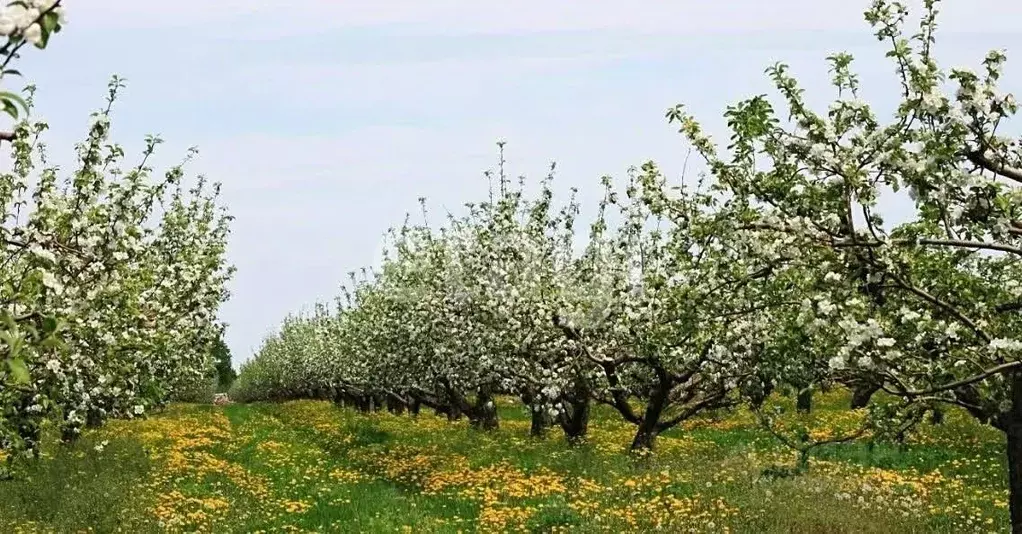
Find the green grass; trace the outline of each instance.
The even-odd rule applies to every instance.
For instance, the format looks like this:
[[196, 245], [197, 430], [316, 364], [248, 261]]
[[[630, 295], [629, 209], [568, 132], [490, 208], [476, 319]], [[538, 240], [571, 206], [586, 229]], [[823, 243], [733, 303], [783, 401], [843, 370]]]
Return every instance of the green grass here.
[[[501, 429], [488, 434], [426, 414], [415, 418], [385, 414], [359, 414], [321, 402], [216, 406], [176, 405], [146, 421], [119, 421], [89, 433], [71, 447], [48, 442], [42, 459], [26, 466], [19, 480], [0, 482], [0, 532], [154, 532], [177, 531], [228, 532], [465, 532], [488, 531], [567, 532], [985, 532], [1006, 531], [1007, 512], [1001, 437], [963, 414], [950, 411], [943, 426], [922, 425], [905, 446], [860, 442], [824, 447], [815, 452], [808, 473], [791, 477], [764, 477], [765, 469], [791, 465], [795, 456], [759, 428], [745, 411], [705, 418], [662, 435], [654, 456], [639, 459], [623, 453], [634, 430], [606, 409], [596, 408], [588, 442], [571, 448], [556, 431], [546, 441], [529, 438], [526, 412], [510, 399], [500, 399]], [[817, 397], [811, 427], [825, 430], [847, 424], [846, 398], [838, 392]], [[92, 448], [108, 440], [102, 453]]]

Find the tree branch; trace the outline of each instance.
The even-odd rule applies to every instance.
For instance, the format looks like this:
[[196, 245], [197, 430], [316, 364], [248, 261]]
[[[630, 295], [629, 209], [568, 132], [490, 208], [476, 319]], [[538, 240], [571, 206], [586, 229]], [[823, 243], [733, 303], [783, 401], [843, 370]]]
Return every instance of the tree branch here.
[[1010, 166], [1006, 164], [993, 160], [981, 151], [971, 151], [966, 154], [967, 158], [976, 165], [992, 172], [1002, 177], [1007, 178], [1022, 183], [1022, 169]]
[[941, 308], [955, 317], [970, 328], [988, 344], [991, 340], [990, 336], [984, 331], [973, 321], [951, 305], [931, 295], [927, 292], [909, 283], [900, 277], [892, 276], [897, 285], [936, 306]]
[[899, 392], [888, 391], [901, 396], [905, 396], [911, 398], [919, 397], [953, 390], [979, 382], [996, 375], [1022, 367], [1022, 361], [1014, 361], [995, 366], [984, 371], [976, 375], [940, 386], [924, 390], [910, 390], [904, 389]]

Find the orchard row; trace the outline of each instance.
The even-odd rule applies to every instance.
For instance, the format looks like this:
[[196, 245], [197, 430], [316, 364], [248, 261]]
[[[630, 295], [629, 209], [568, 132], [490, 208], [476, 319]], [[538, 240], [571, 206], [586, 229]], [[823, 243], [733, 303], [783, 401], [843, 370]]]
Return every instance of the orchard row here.
[[[234, 395], [243, 400], [321, 396], [368, 409], [383, 403], [396, 410], [426, 406], [486, 429], [498, 425], [493, 395], [513, 394], [532, 410], [535, 433], [558, 423], [571, 438], [584, 436], [589, 406], [606, 403], [636, 426], [633, 449], [652, 449], [658, 434], [704, 411], [750, 405], [769, 429], [774, 415], [763, 404], [773, 390], [792, 392], [807, 400], [813, 388], [846, 383], [870, 414], [860, 432], [902, 431], [925, 411], [946, 403], [960, 407], [1006, 434], [1014, 531], [1022, 532], [1022, 320], [1022, 142], [999, 133], [1018, 108], [1013, 96], [998, 89], [1005, 54], [991, 51], [978, 70], [942, 70], [932, 56], [937, 2], [927, 2], [916, 31], [906, 21], [907, 9], [898, 2], [875, 0], [865, 14], [877, 38], [886, 44], [902, 93], [893, 116], [882, 120], [859, 96], [859, 82], [847, 53], [829, 57], [836, 97], [826, 110], [814, 111], [783, 63], [767, 69], [779, 94], [749, 98], [726, 109], [730, 143], [720, 148], [680, 105], [667, 113], [705, 164], [707, 173], [674, 188], [651, 162], [633, 171], [622, 189], [605, 179], [603, 201], [586, 237], [577, 240], [576, 201], [555, 203], [549, 178], [534, 196], [499, 172], [490, 198], [440, 225], [408, 222], [388, 236], [388, 251], [380, 268], [352, 277], [336, 307], [320, 306], [313, 315], [289, 317], [240, 374]], [[804, 433], [776, 435], [803, 452], [815, 445]], [[870, 400], [881, 389], [895, 402]]]

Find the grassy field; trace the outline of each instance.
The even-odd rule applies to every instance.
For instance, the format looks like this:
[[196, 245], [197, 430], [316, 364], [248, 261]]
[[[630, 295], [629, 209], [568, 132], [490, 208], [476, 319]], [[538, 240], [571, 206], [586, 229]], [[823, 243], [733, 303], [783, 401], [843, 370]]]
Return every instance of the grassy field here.
[[[633, 429], [608, 412], [597, 410], [588, 444], [571, 449], [556, 432], [546, 442], [529, 438], [526, 413], [509, 399], [501, 403], [501, 430], [487, 435], [424, 413], [415, 419], [382, 413], [363, 415], [315, 401], [225, 406], [175, 405], [146, 421], [116, 421], [86, 435], [71, 448], [49, 444], [42, 459], [19, 481], [0, 482], [0, 532], [153, 532], [176, 531], [229, 532], [820, 532], [1001, 532], [1007, 523], [1005, 480], [999, 435], [952, 411], [943, 425], [921, 427], [906, 447], [854, 443], [824, 448], [814, 455], [808, 474], [792, 477], [764, 477], [764, 469], [791, 464], [795, 455], [756, 427], [753, 417], [742, 412], [697, 420], [660, 438], [656, 456], [636, 459], [623, 454]], [[814, 426], [822, 435], [848, 422], [847, 400], [839, 393], [817, 396]]]

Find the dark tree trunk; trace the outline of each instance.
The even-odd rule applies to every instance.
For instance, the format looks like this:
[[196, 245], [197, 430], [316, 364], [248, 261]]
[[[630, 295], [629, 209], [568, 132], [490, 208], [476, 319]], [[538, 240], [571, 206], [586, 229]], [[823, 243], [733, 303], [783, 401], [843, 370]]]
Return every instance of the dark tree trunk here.
[[852, 392], [852, 397], [850, 405], [850, 409], [860, 409], [866, 407], [875, 393], [880, 389], [880, 385], [873, 383], [864, 383], [856, 385]]
[[409, 404], [408, 408], [411, 415], [417, 417], [419, 414], [421, 409], [421, 405], [420, 401], [413, 399]]
[[337, 393], [335, 398], [335, 402], [341, 406], [353, 406], [357, 408], [357, 403], [354, 398], [351, 394], [346, 392], [341, 391]]
[[655, 425], [649, 425], [644, 421], [637, 432], [629, 449], [634, 452], [639, 451], [653, 451], [655, 444], [655, 440], [658, 434], [655, 428], [652, 427]]
[[1011, 390], [1011, 411], [1000, 416], [1000, 426], [1006, 434], [1007, 442], [1007, 459], [1009, 475], [1009, 505], [1012, 530], [1012, 534], [1022, 534], [1022, 373], [1016, 373], [1011, 376], [1012, 385]]
[[542, 406], [534, 405], [531, 411], [531, 419], [530, 436], [535, 437], [545, 437], [551, 424], [551, 419], [547, 411]]
[[582, 440], [587, 434], [590, 415], [590, 401], [588, 397], [584, 397], [580, 400], [572, 400], [567, 407], [567, 412], [561, 416], [560, 425], [569, 443], [576, 443]]
[[93, 429], [101, 427], [103, 424], [103, 420], [102, 415], [97, 411], [90, 411], [86, 418], [86, 426]]
[[386, 404], [387, 404], [387, 410], [392, 413], [396, 415], [403, 415], [406, 409], [406, 404], [397, 399], [392, 397], [388, 397]]
[[800, 413], [807, 414], [811, 412], [812, 406], [812, 401], [813, 393], [811, 387], [807, 387], [800, 390], [797, 395], [796, 406], [796, 410]]
[[1022, 421], [1018, 421], [1007, 433], [1007, 453], [1009, 477], [1009, 497], [1012, 534], [1022, 534]]
[[477, 395], [475, 407], [474, 405], [469, 414], [471, 426], [481, 430], [495, 430], [499, 428], [499, 424], [498, 415], [492, 394], [487, 389], [480, 389]]
[[529, 409], [531, 419], [530, 436], [542, 438], [546, 436], [549, 428], [553, 422], [548, 413], [541, 404], [537, 402], [537, 397], [532, 390], [527, 390], [520, 395], [521, 400]]
[[372, 411], [372, 406], [373, 402], [371, 397], [367, 395], [362, 395], [356, 399], [356, 406], [359, 412], [367, 413]]
[[749, 393], [750, 406], [754, 409], [760, 409], [766, 400], [772, 393], [774, 389], [773, 383], [768, 380], [761, 380], [761, 385]]
[[[41, 447], [42, 429], [38, 423], [31, 420], [29, 420], [17, 425], [18, 429], [17, 432], [24, 440], [27, 447], [37, 453]], [[15, 460], [9, 455], [6, 460], [9, 464]], [[79, 435], [75, 433], [75, 439]]]
[[463, 415], [467, 415], [471, 421], [472, 415], [470, 412], [471, 408], [467, 401], [462, 394], [449, 386], [449, 384], [443, 383], [444, 398], [446, 401], [446, 414], [449, 421], [458, 421]]
[[72, 429], [66, 427], [61, 430], [61, 442], [66, 445], [71, 444], [75, 442], [80, 438], [81, 434], [80, 432], [76, 432]]
[[654, 389], [646, 408], [630, 448], [631, 451], [653, 451], [655, 444], [655, 440], [660, 431], [660, 418], [667, 403], [669, 391], [669, 386], [662, 378], [661, 383]]

